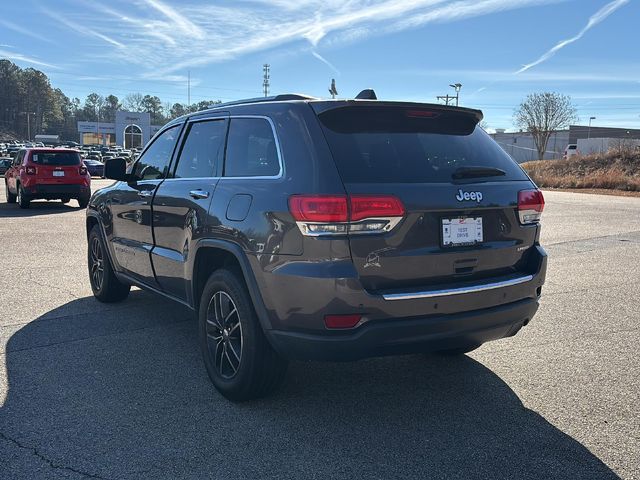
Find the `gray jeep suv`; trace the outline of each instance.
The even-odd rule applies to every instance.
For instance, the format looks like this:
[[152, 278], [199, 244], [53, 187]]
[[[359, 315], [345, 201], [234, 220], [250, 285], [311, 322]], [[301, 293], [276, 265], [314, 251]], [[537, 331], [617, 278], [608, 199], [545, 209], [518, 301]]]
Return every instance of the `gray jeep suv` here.
[[543, 196], [526, 174], [477, 124], [483, 116], [479, 110], [428, 104], [378, 101], [370, 90], [351, 100], [321, 100], [299, 95], [286, 95], [229, 103], [173, 120], [159, 131], [128, 170], [123, 159], [107, 160], [104, 175], [118, 182], [93, 194], [87, 211], [88, 265], [92, 289], [99, 301], [110, 302], [125, 300], [131, 285], [137, 285], [184, 304], [198, 314], [201, 352], [210, 378], [220, 392], [232, 401], [266, 396], [282, 382], [289, 359], [352, 360], [372, 356], [424, 352], [463, 354], [489, 341], [514, 335], [535, 316], [546, 270], [546, 254], [539, 242]]

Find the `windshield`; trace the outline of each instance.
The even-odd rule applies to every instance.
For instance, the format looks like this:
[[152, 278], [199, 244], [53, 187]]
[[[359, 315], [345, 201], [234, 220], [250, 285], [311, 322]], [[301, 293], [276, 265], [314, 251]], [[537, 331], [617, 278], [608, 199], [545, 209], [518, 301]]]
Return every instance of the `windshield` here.
[[[427, 116], [426, 110], [375, 107], [369, 108], [353, 107], [325, 113], [319, 116], [329, 145], [343, 181], [349, 183], [436, 183], [451, 182], [460, 170], [471, 167], [484, 169], [487, 175], [473, 175], [475, 180], [489, 178], [494, 181], [528, 180], [522, 169], [480, 128], [475, 126], [475, 119], [455, 113], [433, 112], [433, 116]], [[497, 169], [505, 173], [497, 175], [491, 170]]]

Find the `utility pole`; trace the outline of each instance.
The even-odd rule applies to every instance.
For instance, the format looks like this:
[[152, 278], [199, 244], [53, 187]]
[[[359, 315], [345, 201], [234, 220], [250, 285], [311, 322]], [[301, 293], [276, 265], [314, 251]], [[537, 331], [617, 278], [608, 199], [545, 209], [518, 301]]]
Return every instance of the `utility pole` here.
[[454, 96], [448, 94], [444, 96], [437, 96], [437, 100], [444, 100], [446, 105], [449, 105], [449, 101], [453, 102], [454, 98], [455, 100], [455, 105], [458, 106], [459, 104], [459, 93], [462, 86], [462, 84], [458, 83], [454, 83], [456, 84], [450, 84], [449, 86], [455, 89], [456, 95]]
[[190, 108], [190, 69], [188, 72], [188, 108]]
[[269, 97], [270, 87], [270, 65], [265, 63], [263, 66], [263, 92], [265, 97]]

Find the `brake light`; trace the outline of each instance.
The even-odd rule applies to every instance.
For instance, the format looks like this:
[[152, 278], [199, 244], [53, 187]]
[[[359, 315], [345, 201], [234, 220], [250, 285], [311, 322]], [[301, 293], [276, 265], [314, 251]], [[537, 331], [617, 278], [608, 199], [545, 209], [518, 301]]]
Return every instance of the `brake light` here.
[[406, 112], [406, 116], [412, 118], [435, 118], [439, 116], [440, 115], [438, 112], [426, 110], [407, 110]]
[[392, 196], [371, 196], [358, 195], [350, 197], [351, 215], [351, 222], [373, 217], [401, 217], [405, 215], [404, 207], [400, 200]]
[[87, 174], [87, 170], [86, 166], [81, 166], [79, 169], [79, 174], [83, 176]]
[[518, 192], [518, 210], [520, 222], [522, 224], [531, 224], [539, 222], [545, 205], [543, 194], [539, 189], [533, 189], [531, 190], [523, 190]]
[[36, 175], [37, 172], [36, 167], [32, 166], [27, 166], [25, 169], [26, 174], [29, 175]]
[[289, 198], [289, 204], [290, 210], [294, 218], [298, 221], [327, 222], [348, 222], [347, 200], [346, 196], [342, 195], [331, 196], [329, 195], [295, 195]]
[[294, 195], [289, 198], [289, 207], [292, 214], [303, 234], [312, 236], [354, 233], [384, 233], [394, 228], [404, 216], [405, 210], [401, 201], [395, 197], [386, 195], [356, 195], [348, 197], [344, 195]]

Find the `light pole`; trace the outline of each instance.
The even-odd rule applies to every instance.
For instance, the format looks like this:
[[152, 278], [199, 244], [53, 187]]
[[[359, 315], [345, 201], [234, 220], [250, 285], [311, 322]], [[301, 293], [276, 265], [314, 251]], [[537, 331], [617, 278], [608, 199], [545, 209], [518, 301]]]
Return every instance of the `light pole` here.
[[27, 136], [28, 137], [27, 140], [29, 141], [31, 140], [30, 129], [30, 115], [36, 115], [36, 112], [21, 112], [19, 113], [27, 116], [27, 131], [28, 129]]
[[457, 83], [454, 84], [450, 84], [450, 87], [454, 88], [456, 93], [456, 97], [455, 95], [456, 101], [456, 106], [458, 106], [459, 100], [459, 92], [463, 84]]
[[588, 139], [590, 139], [590, 132], [591, 124], [592, 120], [595, 120], [596, 118], [595, 116], [591, 116], [589, 119], [588, 135]]

